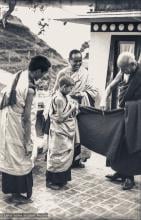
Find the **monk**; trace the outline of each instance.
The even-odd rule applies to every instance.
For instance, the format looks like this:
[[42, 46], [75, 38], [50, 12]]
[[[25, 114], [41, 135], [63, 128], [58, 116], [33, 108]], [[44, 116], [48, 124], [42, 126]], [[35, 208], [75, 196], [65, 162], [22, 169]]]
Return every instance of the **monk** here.
[[[69, 54], [69, 63], [68, 67], [66, 67], [58, 73], [54, 89], [55, 92], [58, 88], [58, 84], [59, 80], [60, 77], [65, 75], [70, 77], [74, 80], [75, 84], [72, 91], [70, 95], [76, 100], [83, 106], [94, 106], [95, 102], [95, 99], [97, 95], [97, 90], [91, 82], [90, 78], [89, 77], [88, 70], [84, 67], [83, 62], [82, 55], [80, 51], [75, 49], [73, 50], [71, 50]], [[75, 144], [75, 149], [73, 163], [72, 167], [75, 168], [83, 168], [86, 166], [81, 162], [86, 162], [87, 159], [91, 157], [90, 156], [91, 152], [83, 146], [82, 147], [81, 142], [79, 145]]]
[[61, 188], [67, 184], [67, 182], [71, 180], [71, 167], [73, 159], [74, 151], [74, 146], [76, 127], [76, 114], [78, 106], [77, 102], [72, 99], [69, 95], [74, 85], [74, 81], [68, 76], [62, 76], [59, 80], [59, 89], [54, 95], [51, 102], [51, 106], [49, 112], [50, 121], [50, 125], [48, 141], [47, 167], [46, 178], [46, 186], [52, 189], [56, 190]]
[[[6, 194], [12, 194], [12, 201], [28, 202], [32, 195], [33, 178], [32, 175], [33, 160], [35, 159], [37, 151], [33, 149], [31, 143], [35, 143], [33, 139], [33, 135], [35, 128], [32, 123], [32, 116], [36, 114], [32, 114], [32, 107], [34, 104], [34, 97], [36, 93], [36, 86], [35, 82], [42, 78], [48, 71], [51, 65], [49, 60], [43, 56], [36, 56], [31, 59], [29, 65], [28, 70], [21, 73], [18, 80], [16, 88], [16, 103], [13, 105], [4, 108], [0, 113], [1, 120], [0, 129], [0, 170], [2, 173], [2, 192]], [[26, 193], [26, 196], [21, 195]]]
[[[105, 94], [101, 102], [101, 108], [106, 109], [107, 102], [108, 96], [112, 93], [113, 89], [119, 86], [119, 107], [122, 108], [126, 107], [125, 122], [125, 134], [127, 142], [127, 146], [129, 153], [134, 153], [141, 149], [136, 149], [136, 147], [140, 146], [140, 141], [137, 141], [140, 139], [135, 140], [134, 137], [139, 137], [139, 135], [135, 134], [134, 129], [134, 124], [138, 120], [134, 118], [138, 116], [134, 114], [132, 114], [137, 112], [137, 105], [139, 105], [139, 101], [141, 100], [141, 68], [140, 63], [139, 65], [135, 59], [135, 55], [129, 52], [124, 52], [119, 55], [119, 56], [117, 60], [117, 65], [119, 69], [119, 72], [112, 82], [110, 83], [106, 89]], [[112, 175], [107, 175], [106, 177], [112, 181], [115, 181], [120, 178], [123, 183], [123, 190], [128, 190], [133, 188], [135, 184], [134, 180], [134, 176], [130, 175], [123, 175], [120, 173], [116, 173]]]

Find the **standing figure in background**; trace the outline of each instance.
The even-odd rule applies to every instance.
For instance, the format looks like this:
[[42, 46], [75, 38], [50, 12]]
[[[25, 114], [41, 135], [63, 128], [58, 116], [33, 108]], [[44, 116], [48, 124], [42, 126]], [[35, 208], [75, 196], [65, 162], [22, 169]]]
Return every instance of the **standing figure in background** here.
[[71, 180], [71, 167], [73, 159], [74, 151], [74, 145], [76, 129], [76, 115], [78, 107], [78, 103], [72, 99], [69, 95], [71, 91], [74, 84], [73, 80], [68, 76], [64, 76], [59, 79], [59, 90], [53, 95], [49, 113], [50, 120], [50, 124], [48, 144], [47, 163], [46, 182], [46, 186], [52, 189], [56, 190], [61, 188], [68, 183], [67, 182]]
[[[0, 170], [2, 173], [2, 189], [3, 193], [8, 194], [12, 194], [12, 201], [28, 202], [32, 194], [33, 179], [32, 176], [33, 161], [37, 155], [37, 151], [31, 144], [31, 137], [35, 130], [35, 125], [33, 129], [33, 123], [32, 116], [35, 117], [35, 114], [32, 114], [32, 107], [34, 102], [34, 98], [36, 91], [36, 87], [35, 82], [44, 76], [48, 71], [51, 65], [49, 61], [46, 57], [42, 56], [36, 56], [31, 59], [29, 64], [28, 71], [21, 72], [16, 88], [16, 101], [14, 105], [4, 108], [0, 113], [1, 118], [0, 131]], [[26, 196], [20, 195], [26, 193]]]
[[[95, 98], [97, 94], [97, 91], [92, 84], [90, 79], [88, 73], [87, 69], [82, 65], [82, 55], [80, 51], [78, 50], [71, 50], [69, 54], [69, 61], [70, 65], [59, 72], [57, 76], [56, 82], [54, 87], [54, 91], [56, 91], [58, 89], [58, 85], [59, 79], [63, 76], [67, 76], [71, 77], [74, 81], [75, 85], [74, 85], [73, 89], [70, 94], [72, 98], [73, 98], [78, 101], [78, 103], [82, 105], [83, 106], [94, 106], [95, 102]], [[83, 161], [85, 162], [90, 156], [90, 150], [86, 149], [83, 145], [83, 153], [82, 152], [81, 144], [75, 144], [75, 146], [74, 157], [72, 167], [84, 168], [85, 167], [83, 163], [81, 162]], [[82, 156], [82, 154], [83, 155], [83, 159]]]

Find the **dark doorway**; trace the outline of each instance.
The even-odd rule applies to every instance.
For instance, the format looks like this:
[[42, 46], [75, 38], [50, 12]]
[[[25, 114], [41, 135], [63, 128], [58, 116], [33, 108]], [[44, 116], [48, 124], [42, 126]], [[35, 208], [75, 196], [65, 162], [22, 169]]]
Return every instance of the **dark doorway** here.
[[[111, 42], [109, 56], [108, 69], [106, 82], [106, 86], [114, 79], [118, 72], [119, 71], [116, 63], [118, 55], [122, 52], [124, 51], [128, 51], [134, 53], [136, 58], [137, 61], [138, 59], [138, 62], [141, 62], [141, 36], [133, 35], [113, 35], [111, 38]], [[113, 91], [111, 96], [109, 100], [109, 107], [110, 109], [114, 109], [118, 107], [118, 88]]]

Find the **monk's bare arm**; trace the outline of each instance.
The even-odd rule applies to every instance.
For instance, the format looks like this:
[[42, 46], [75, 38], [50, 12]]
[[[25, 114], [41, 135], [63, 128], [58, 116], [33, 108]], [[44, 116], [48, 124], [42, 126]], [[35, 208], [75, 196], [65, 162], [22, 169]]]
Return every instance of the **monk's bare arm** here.
[[107, 87], [102, 97], [100, 104], [100, 108], [104, 110], [108, 109], [107, 108], [107, 101], [109, 96], [113, 90], [115, 88], [116, 88], [120, 81], [121, 81], [122, 77], [122, 73], [120, 72], [119, 72], [114, 79]]
[[106, 93], [106, 98], [108, 98], [108, 97], [111, 93], [113, 90], [114, 89], [115, 89], [121, 80], [122, 78], [122, 74], [123, 73], [119, 72], [114, 79], [113, 81], [112, 79], [112, 81], [107, 87], [105, 91]]
[[56, 107], [56, 111], [58, 116], [61, 117], [61, 116], [63, 112], [63, 100], [60, 98], [56, 98], [55, 101]]

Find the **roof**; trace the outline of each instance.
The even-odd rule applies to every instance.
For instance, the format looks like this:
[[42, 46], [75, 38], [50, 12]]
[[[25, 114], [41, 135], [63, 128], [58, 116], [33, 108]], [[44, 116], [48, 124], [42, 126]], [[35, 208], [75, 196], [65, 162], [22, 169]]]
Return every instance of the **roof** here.
[[86, 24], [88, 25], [93, 22], [126, 22], [135, 22], [140, 21], [141, 23], [141, 11], [126, 11], [119, 12], [120, 11], [116, 12], [98, 12], [88, 13], [84, 15], [69, 16], [57, 18], [54, 18], [54, 20], [56, 20], [64, 22], [69, 22], [82, 24]]

